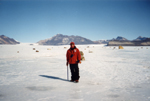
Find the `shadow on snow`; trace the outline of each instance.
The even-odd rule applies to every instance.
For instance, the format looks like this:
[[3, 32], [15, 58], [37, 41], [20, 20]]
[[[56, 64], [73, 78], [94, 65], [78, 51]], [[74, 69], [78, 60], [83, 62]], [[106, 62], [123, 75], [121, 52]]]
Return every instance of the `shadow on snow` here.
[[65, 81], [69, 81], [68, 80], [57, 77], [53, 76], [43, 75], [39, 75], [39, 76], [48, 78], [53, 79]]

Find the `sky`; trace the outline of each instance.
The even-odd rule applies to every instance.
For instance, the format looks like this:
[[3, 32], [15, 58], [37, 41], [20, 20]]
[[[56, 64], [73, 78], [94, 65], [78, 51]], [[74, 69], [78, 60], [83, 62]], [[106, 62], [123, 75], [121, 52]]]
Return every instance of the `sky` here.
[[110, 39], [118, 37], [116, 36], [121, 36], [131, 40], [135, 39], [139, 36], [150, 37], [150, 0], [0, 0], [0, 35], [4, 35], [24, 43], [30, 42], [34, 43], [54, 36], [59, 33], [65, 35], [76, 35], [84, 37], [93, 41], [104, 39]]

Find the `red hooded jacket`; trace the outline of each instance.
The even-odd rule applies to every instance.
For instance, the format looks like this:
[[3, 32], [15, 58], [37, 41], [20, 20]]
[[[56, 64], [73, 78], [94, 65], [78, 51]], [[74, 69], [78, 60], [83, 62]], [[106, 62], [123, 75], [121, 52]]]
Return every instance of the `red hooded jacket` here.
[[68, 63], [71, 64], [77, 64], [79, 62], [76, 62], [81, 60], [81, 57], [80, 52], [78, 48], [74, 47], [72, 50], [71, 48], [67, 50], [66, 58]]

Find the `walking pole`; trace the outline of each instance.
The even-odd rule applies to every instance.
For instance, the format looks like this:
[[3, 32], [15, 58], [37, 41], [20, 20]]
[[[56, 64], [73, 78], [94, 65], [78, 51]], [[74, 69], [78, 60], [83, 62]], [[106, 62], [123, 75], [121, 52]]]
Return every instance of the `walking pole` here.
[[69, 77], [68, 66], [67, 67], [67, 79], [69, 82]]

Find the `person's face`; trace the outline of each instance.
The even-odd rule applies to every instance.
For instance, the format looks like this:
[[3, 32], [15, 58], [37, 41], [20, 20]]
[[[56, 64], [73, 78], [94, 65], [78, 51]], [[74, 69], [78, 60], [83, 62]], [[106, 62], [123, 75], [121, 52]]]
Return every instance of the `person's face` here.
[[73, 44], [69, 45], [72, 47], [70, 48], [74, 48], [75, 45]]

